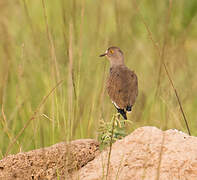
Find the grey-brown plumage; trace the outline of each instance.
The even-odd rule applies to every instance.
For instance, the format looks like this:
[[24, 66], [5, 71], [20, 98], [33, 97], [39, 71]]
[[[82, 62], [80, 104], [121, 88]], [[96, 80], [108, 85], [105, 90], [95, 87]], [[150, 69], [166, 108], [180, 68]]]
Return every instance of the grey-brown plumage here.
[[135, 73], [125, 66], [124, 61], [124, 56], [122, 51], [117, 47], [111, 47], [107, 49], [107, 50], [104, 54], [100, 55], [100, 57], [105, 56], [109, 59], [110, 63], [110, 70], [106, 85], [108, 94], [118, 111], [124, 118], [125, 119], [127, 119], [126, 112], [131, 110], [136, 100], [136, 98], [138, 94], [138, 82], [137, 77]]

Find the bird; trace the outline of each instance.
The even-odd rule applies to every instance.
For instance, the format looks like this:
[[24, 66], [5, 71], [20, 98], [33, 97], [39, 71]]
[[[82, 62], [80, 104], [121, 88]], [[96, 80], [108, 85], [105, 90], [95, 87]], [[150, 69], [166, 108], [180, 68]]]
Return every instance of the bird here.
[[112, 102], [117, 110], [122, 116], [126, 121], [127, 119], [127, 112], [131, 112], [132, 108], [135, 103], [136, 99], [138, 95], [138, 80], [137, 76], [134, 71], [131, 70], [125, 65], [124, 60], [124, 55], [120, 48], [118, 47], [112, 46], [114, 47], [109, 47], [105, 52], [105, 53], [100, 55], [99, 57], [107, 57], [110, 63], [110, 66], [109, 75], [106, 82], [106, 88], [109, 96]]

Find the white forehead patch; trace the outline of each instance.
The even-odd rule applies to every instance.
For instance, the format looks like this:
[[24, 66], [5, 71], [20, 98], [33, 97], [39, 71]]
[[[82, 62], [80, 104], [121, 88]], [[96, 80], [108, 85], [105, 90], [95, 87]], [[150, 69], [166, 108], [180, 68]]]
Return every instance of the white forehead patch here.
[[108, 49], [104, 52], [107, 53], [108, 53]]

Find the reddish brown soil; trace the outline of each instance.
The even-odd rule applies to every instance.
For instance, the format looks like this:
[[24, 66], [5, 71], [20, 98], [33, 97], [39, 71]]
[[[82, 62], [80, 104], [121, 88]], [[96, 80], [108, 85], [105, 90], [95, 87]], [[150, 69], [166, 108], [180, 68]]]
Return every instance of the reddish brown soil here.
[[[143, 127], [137, 129], [131, 134], [123, 139], [113, 143], [110, 161], [109, 172], [107, 180], [187, 180], [197, 180], [197, 138], [175, 130], [162, 131], [154, 127]], [[73, 141], [69, 144], [64, 143], [60, 143], [50, 147], [32, 151], [25, 153], [20, 153], [16, 155], [11, 155], [5, 158], [0, 161], [0, 180], [12, 180], [16, 179], [20, 180], [33, 179], [58, 179], [57, 176], [61, 180], [65, 179], [78, 180], [97, 180], [106, 179], [106, 174], [108, 154], [108, 149], [99, 154], [98, 143], [94, 140], [85, 140], [81, 140]]]
[[95, 140], [87, 139], [77, 140], [73, 141], [68, 144], [63, 142], [54, 145], [50, 147], [39, 149], [24, 153], [19, 153], [15, 155], [10, 155], [0, 161], [0, 180], [28, 180], [32, 179], [36, 180], [47, 179], [57, 179], [57, 177], [61, 177], [61, 179], [68, 179], [71, 173], [85, 165], [88, 162], [94, 159], [94, 158], [99, 152], [98, 144]]

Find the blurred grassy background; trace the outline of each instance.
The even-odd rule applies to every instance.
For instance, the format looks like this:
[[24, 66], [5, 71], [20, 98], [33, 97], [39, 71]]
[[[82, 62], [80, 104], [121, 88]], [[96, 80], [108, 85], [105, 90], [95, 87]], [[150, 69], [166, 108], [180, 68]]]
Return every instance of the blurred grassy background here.
[[[127, 66], [135, 71], [139, 79], [139, 95], [135, 106], [129, 118], [134, 123], [126, 128], [128, 133], [141, 126], [156, 126], [163, 129], [175, 128], [187, 132], [174, 92], [163, 68], [160, 70], [161, 59], [164, 60], [177, 89], [191, 130], [192, 135], [197, 135], [197, 55], [197, 16], [197, 0], [176, 0], [172, 1], [142, 0], [138, 2], [127, 0], [121, 1], [115, 0], [111, 1], [97, 0], [92, 1], [88, 0], [60, 0], [56, 1], [36, 0], [9, 0], [0, 2], [0, 106], [0, 158], [9, 150], [9, 154], [50, 145], [61, 141], [79, 138], [96, 138], [100, 119], [107, 121], [111, 119], [115, 109], [111, 103], [105, 90], [105, 82], [108, 72], [109, 64], [106, 59], [101, 59], [97, 56], [102, 53], [110, 46], [118, 46], [123, 50]], [[150, 39], [154, 39], [158, 47], [163, 53], [162, 59]], [[152, 37], [149, 36], [142, 17], [152, 33]], [[64, 81], [49, 95], [47, 94], [62, 80]], [[21, 130], [21, 133], [16, 142], [14, 140]], [[44, 102], [41, 100], [47, 96]], [[15, 144], [9, 147], [11, 143]]]

